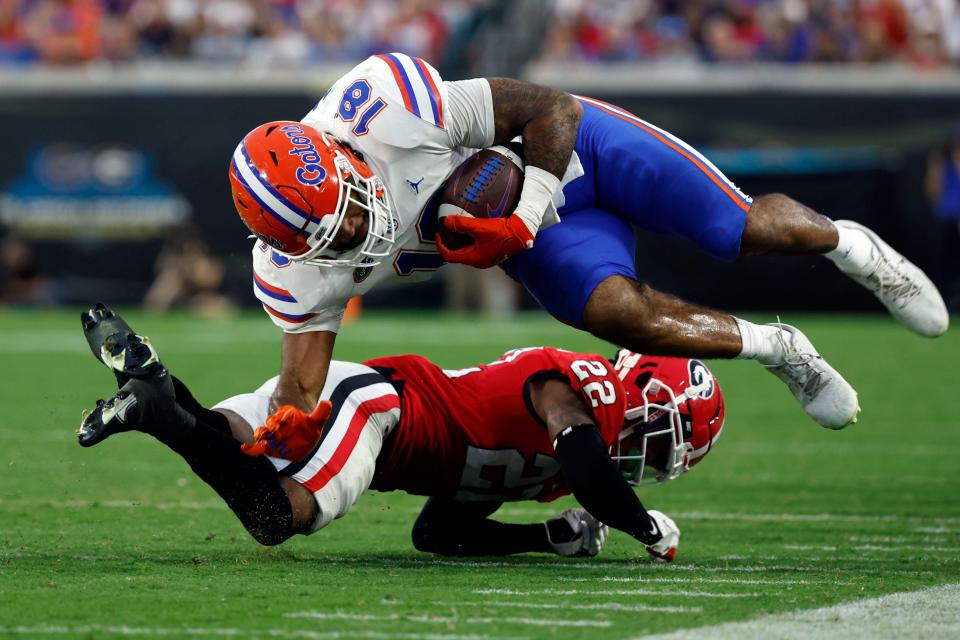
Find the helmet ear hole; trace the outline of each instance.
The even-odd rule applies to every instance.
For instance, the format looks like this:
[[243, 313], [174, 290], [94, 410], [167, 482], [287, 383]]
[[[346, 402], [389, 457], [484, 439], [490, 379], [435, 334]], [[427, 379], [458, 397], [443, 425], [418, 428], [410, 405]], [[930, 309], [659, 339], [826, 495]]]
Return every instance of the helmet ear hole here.
[[645, 387], [653, 375], [653, 371], [645, 371], [638, 375], [635, 381], [636, 386], [641, 390]]

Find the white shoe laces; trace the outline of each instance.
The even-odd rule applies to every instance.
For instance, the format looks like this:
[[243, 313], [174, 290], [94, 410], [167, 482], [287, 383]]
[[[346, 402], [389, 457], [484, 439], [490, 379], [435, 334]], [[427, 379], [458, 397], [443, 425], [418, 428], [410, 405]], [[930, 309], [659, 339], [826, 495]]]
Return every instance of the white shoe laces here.
[[920, 293], [920, 288], [908, 275], [903, 272], [882, 253], [878, 249], [879, 259], [876, 267], [870, 274], [863, 276], [863, 280], [872, 288], [879, 297], [892, 299], [901, 308]]
[[788, 340], [784, 335], [789, 333], [792, 339], [793, 334], [780, 327], [777, 336], [784, 353], [784, 361], [777, 365], [763, 365], [768, 368], [776, 370], [784, 376], [790, 389], [800, 389], [805, 397], [814, 398], [827, 382], [823, 376], [823, 372], [815, 365], [815, 361], [822, 358], [812, 353], [801, 353], [795, 345], [793, 339]]

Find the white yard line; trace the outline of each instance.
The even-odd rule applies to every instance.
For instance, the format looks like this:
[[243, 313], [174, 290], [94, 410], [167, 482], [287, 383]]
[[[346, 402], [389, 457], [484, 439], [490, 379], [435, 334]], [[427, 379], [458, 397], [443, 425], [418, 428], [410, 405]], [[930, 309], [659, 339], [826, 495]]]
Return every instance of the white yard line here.
[[309, 630], [221, 628], [217, 627], [139, 627], [123, 625], [83, 625], [77, 626], [45, 625], [27, 626], [0, 626], [0, 635], [7, 637], [26, 635], [52, 636], [56, 635], [83, 636], [105, 634], [124, 636], [207, 636], [254, 639], [263, 637], [296, 638], [307, 640], [334, 640], [360, 638], [376, 640], [528, 640], [524, 637], [476, 634], [426, 633], [386, 632], [358, 630], [339, 630], [317, 631]]
[[956, 530], [946, 527], [918, 527], [911, 530], [916, 533], [927, 534], [933, 533], [934, 534], [955, 533]]
[[392, 614], [386, 615], [364, 614], [357, 614], [345, 612], [304, 611], [285, 614], [288, 618], [307, 618], [325, 620], [337, 620], [387, 622], [404, 621], [431, 624], [488, 624], [495, 623], [542, 626], [607, 628], [611, 626], [612, 622], [604, 620], [564, 619], [554, 619], [504, 616], [500, 617], [469, 617], [447, 616], [409, 615]]
[[[670, 511], [669, 516], [676, 520], [686, 519], [691, 520], [749, 522], [827, 522], [863, 524], [915, 521], [917, 517], [898, 514], [847, 514], [825, 513], [802, 514], [792, 513], [754, 513], [716, 512], [694, 510], [690, 511]], [[529, 506], [512, 505], [501, 508], [497, 513], [501, 515], [516, 516], [541, 516], [546, 512], [545, 508]], [[945, 525], [960, 524], [960, 517], [945, 516], [925, 519], [925, 521]]]
[[760, 597], [766, 594], [759, 593], [722, 593], [702, 591], [669, 589], [665, 590], [657, 589], [605, 589], [601, 590], [585, 589], [547, 589], [525, 590], [487, 588], [485, 589], [475, 589], [472, 593], [480, 595], [509, 595], [520, 596], [543, 595], [586, 595], [590, 596], [609, 595], [642, 596], [683, 597], [730, 598]]
[[900, 640], [904, 638], [953, 639], [960, 637], [960, 584], [952, 584], [916, 591], [899, 593], [809, 610], [802, 610], [763, 616], [751, 620], [683, 630], [672, 633], [642, 636], [643, 640], [700, 640], [707, 638], [714, 640], [766, 640], [774, 637], [780, 640], [807, 640], [811, 638], [838, 640]]
[[[627, 604], [616, 602], [582, 604], [574, 603], [532, 603], [509, 601], [479, 600], [481, 601], [433, 601], [429, 604], [436, 606], [456, 608], [465, 607], [493, 607], [516, 608], [578, 610], [603, 610], [637, 612], [657, 612], [672, 613], [699, 612], [703, 609], [699, 607], [667, 606], [636, 604]], [[382, 601], [382, 604], [395, 605], [404, 605], [403, 601], [390, 601]]]
[[753, 585], [806, 585], [819, 584], [823, 580], [795, 579], [761, 579], [739, 578], [724, 578], [689, 576], [677, 577], [615, 577], [611, 576], [593, 577], [575, 577], [558, 576], [551, 579], [558, 582], [592, 583], [601, 582], [624, 583], [658, 583], [681, 584], [730, 584]]
[[35, 501], [19, 499], [15, 500], [0, 498], [0, 507], [6, 506], [17, 507], [40, 507], [64, 509], [113, 508], [119, 509], [148, 508], [163, 510], [226, 510], [226, 505], [220, 501], [192, 501], [158, 502], [127, 500], [106, 500], [98, 501], [77, 499], [71, 500], [39, 500]]
[[960, 552], [960, 547], [945, 547], [931, 546], [918, 543], [907, 545], [857, 545], [847, 546], [825, 545], [808, 545], [786, 544], [781, 547], [785, 549], [793, 550], [836, 551], [864, 551], [886, 553], [912, 552], [916, 553], [929, 552], [944, 552], [953, 553]]
[[[743, 565], [719, 566], [691, 564], [671, 564], [653, 563], [644, 558], [632, 562], [570, 562], [555, 560], [538, 562], [474, 561], [463, 561], [432, 559], [414, 560], [382, 559], [350, 563], [356, 565], [367, 564], [385, 566], [400, 566], [414, 568], [424, 568], [430, 566], [443, 566], [480, 569], [489, 568], [549, 568], [555, 571], [581, 569], [603, 571], [648, 571], [652, 573], [723, 573], [810, 572], [820, 573], [824, 571], [824, 567], [779, 564], [773, 565]], [[833, 573], [862, 574], [877, 574], [900, 573], [914, 575], [932, 575], [931, 571], [919, 571], [908, 569], [886, 568], [858, 568], [854, 569], [830, 567], [829, 571]], [[770, 556], [774, 560], [785, 560], [780, 556]], [[858, 561], [862, 558], [845, 558], [844, 560]], [[825, 558], [830, 561], [838, 558]], [[752, 559], [746, 555], [743, 559]]]

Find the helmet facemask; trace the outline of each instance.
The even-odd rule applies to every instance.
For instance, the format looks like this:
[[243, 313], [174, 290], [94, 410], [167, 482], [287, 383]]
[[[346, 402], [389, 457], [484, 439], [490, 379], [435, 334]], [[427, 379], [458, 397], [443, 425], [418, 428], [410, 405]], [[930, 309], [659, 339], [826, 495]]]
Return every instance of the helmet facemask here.
[[[392, 207], [382, 181], [370, 171], [368, 176], [362, 174], [343, 150], [338, 142], [321, 133], [324, 142], [333, 153], [334, 157], [333, 163], [337, 173], [337, 182], [340, 186], [337, 205], [332, 215], [323, 216], [319, 224], [319, 229], [313, 233], [308, 242], [312, 247], [303, 255], [289, 257], [298, 262], [325, 267], [344, 267], [373, 266], [379, 264], [382, 258], [388, 256], [395, 241], [396, 225], [391, 214]], [[320, 256], [325, 251], [330, 251], [330, 246], [339, 231], [351, 204], [358, 206], [366, 212], [368, 221], [367, 234], [359, 246], [340, 253], [335, 257]]]
[[[684, 441], [680, 403], [696, 395], [701, 390], [700, 386], [688, 387], [678, 400], [671, 387], [652, 377], [646, 383], [640, 393], [641, 404], [625, 411], [625, 421], [629, 425], [622, 430], [612, 459], [616, 461], [628, 482], [633, 485], [649, 485], [662, 483], [673, 479], [689, 470], [690, 456], [694, 446]], [[640, 445], [627, 448], [630, 441], [640, 436]], [[666, 401], [652, 401], [651, 397], [661, 396], [666, 395]], [[662, 462], [662, 468], [653, 464], [654, 459]]]
[[646, 356], [620, 348], [614, 361], [614, 369], [623, 383], [626, 402], [624, 421], [619, 440], [611, 452], [625, 478], [633, 485], [661, 483], [678, 477], [700, 461], [711, 449], [722, 431], [724, 419], [724, 400], [718, 383], [705, 364], [695, 359]]

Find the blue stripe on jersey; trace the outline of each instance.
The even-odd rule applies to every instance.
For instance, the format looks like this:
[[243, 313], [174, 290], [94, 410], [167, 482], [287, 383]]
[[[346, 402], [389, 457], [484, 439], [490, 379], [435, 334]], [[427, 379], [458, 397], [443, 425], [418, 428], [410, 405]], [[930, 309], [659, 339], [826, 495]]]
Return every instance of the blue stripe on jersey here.
[[268, 283], [262, 282], [256, 274], [254, 274], [253, 281], [256, 288], [266, 295], [278, 301], [296, 303], [298, 300], [288, 293], [280, 293], [279, 291], [268, 289]]
[[434, 98], [433, 93], [430, 89], [430, 83], [425, 74], [424, 65], [414, 58], [413, 63], [417, 70], [427, 92], [430, 102], [434, 118], [434, 124], [440, 127], [440, 118], [438, 106]]
[[401, 79], [402, 79], [410, 97], [410, 101], [414, 114], [422, 118], [419, 108], [417, 98], [405, 68], [401, 62], [395, 54], [389, 53], [384, 55], [395, 63]]
[[316, 316], [316, 313], [299, 314], [301, 315], [283, 313], [274, 308], [262, 303], [264, 307], [269, 309], [272, 314], [282, 319], [292, 322], [302, 322]]

